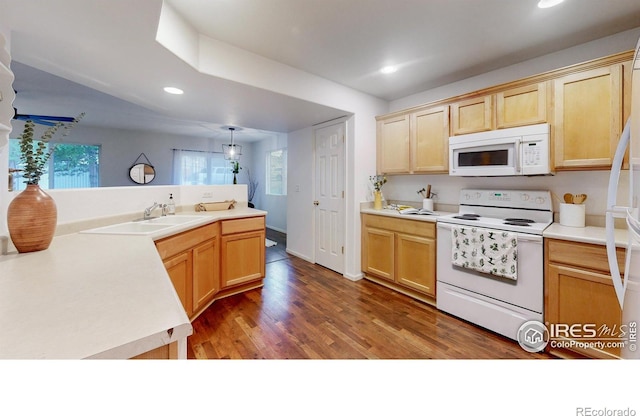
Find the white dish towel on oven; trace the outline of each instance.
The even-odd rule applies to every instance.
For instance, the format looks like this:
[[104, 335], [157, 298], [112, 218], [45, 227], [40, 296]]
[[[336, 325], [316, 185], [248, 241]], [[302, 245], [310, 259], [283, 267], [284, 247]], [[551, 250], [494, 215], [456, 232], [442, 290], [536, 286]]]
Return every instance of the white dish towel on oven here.
[[474, 227], [452, 226], [452, 264], [458, 266], [510, 279], [517, 280], [517, 235], [511, 232]]

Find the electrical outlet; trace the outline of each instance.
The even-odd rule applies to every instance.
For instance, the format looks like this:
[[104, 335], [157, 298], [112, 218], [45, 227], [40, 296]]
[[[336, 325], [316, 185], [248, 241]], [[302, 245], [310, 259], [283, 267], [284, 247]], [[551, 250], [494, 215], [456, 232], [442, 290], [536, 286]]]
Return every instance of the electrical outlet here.
[[202, 197], [205, 198], [213, 198], [213, 193], [211, 192], [204, 192]]
[[295, 188], [295, 192], [300, 192], [300, 185], [296, 185]]

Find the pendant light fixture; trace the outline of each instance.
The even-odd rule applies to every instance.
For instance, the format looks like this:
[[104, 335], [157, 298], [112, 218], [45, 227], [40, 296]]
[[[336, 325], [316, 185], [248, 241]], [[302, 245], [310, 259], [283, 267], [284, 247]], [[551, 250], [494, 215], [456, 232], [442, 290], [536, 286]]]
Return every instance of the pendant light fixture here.
[[231, 143], [222, 145], [225, 160], [238, 160], [240, 155], [242, 154], [242, 146], [234, 143], [234, 131], [239, 130], [238, 128], [232, 127], [224, 127], [230, 131], [231, 139]]

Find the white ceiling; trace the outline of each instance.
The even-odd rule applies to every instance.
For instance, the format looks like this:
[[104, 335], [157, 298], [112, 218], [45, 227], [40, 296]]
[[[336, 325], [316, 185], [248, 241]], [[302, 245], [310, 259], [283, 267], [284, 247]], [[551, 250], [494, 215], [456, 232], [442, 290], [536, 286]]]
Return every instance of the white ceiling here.
[[[201, 34], [388, 101], [640, 26], [640, 0], [568, 0], [553, 9], [538, 9], [534, 0], [166, 0]], [[42, 80], [39, 88], [27, 78], [38, 74], [28, 67], [15, 65], [17, 98], [16, 105], [20, 113], [51, 113], [57, 115], [74, 115], [87, 108], [92, 109], [82, 123], [106, 124], [119, 120], [121, 127], [134, 128], [143, 125], [190, 135], [211, 137], [223, 125], [243, 126], [257, 137], [261, 130], [289, 132], [344, 115], [344, 111], [200, 73], [154, 41], [162, 4], [159, 0], [91, 0], [51, 0], [44, 2], [17, 0], [0, 0], [0, 24], [12, 29], [12, 53], [14, 60], [63, 78]], [[191, 92], [182, 96], [168, 96], [157, 87], [169, 84], [183, 85]], [[76, 93], [76, 99], [54, 98], [53, 90], [58, 83], [63, 91]], [[386, 77], [376, 72], [380, 67], [389, 64], [399, 65], [398, 72]], [[48, 86], [49, 103], [38, 107], [36, 98]], [[96, 90], [92, 92], [70, 86], [65, 79]]]

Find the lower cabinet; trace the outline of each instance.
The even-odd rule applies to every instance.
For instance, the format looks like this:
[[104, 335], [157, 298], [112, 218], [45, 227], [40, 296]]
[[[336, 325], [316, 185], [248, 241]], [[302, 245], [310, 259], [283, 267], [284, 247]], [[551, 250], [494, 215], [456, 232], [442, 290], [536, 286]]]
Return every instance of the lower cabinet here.
[[[610, 275], [605, 246], [552, 239], [545, 239], [545, 321], [551, 329], [550, 339], [558, 341], [555, 345], [564, 347], [556, 349], [550, 341], [549, 352], [556, 355], [565, 356], [579, 355], [596, 358], [616, 358], [620, 356], [620, 348], [616, 345], [618, 340], [626, 330], [622, 324], [622, 316]], [[624, 267], [624, 251], [618, 250], [618, 262], [622, 271]], [[604, 341], [600, 345], [597, 341]]]
[[221, 275], [221, 284], [222, 288], [232, 287], [262, 279], [265, 275], [265, 217], [260, 217], [247, 218], [221, 221], [221, 258], [222, 262]]
[[156, 241], [156, 247], [187, 314], [191, 318], [211, 302], [220, 288], [219, 281], [219, 223], [213, 223]]
[[436, 223], [414, 220], [393, 218], [385, 216], [370, 214], [362, 214], [362, 270], [367, 278], [398, 290], [409, 295], [431, 303], [435, 300], [436, 270]]
[[225, 220], [204, 226], [156, 241], [156, 246], [177, 293], [189, 318], [193, 320], [215, 300], [230, 295], [262, 286], [262, 280], [265, 275], [265, 217], [255, 217]]

